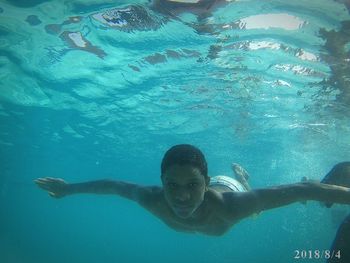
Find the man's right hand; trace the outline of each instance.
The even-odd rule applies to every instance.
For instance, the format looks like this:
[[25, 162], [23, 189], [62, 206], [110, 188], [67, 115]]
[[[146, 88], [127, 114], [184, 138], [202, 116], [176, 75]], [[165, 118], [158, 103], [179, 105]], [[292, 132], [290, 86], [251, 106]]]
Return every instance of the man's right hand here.
[[44, 190], [46, 190], [51, 197], [57, 198], [61, 198], [68, 194], [68, 189], [69, 185], [62, 179], [58, 178], [46, 177], [44, 178], [39, 178], [33, 181], [38, 185], [38, 186]]

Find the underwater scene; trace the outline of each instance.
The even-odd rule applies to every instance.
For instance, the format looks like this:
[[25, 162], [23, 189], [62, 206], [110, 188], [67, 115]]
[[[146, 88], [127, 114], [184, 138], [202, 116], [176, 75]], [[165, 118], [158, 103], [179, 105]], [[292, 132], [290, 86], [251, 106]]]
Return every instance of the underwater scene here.
[[[283, 185], [307, 185], [318, 184], [337, 163], [350, 162], [350, 2], [346, 0], [119, 0], [0, 0], [0, 262], [5, 263], [132, 263], [177, 262], [256, 263], [325, 262], [331, 257], [339, 261], [344, 252], [332, 249], [332, 244], [341, 223], [350, 214], [349, 201], [336, 201], [332, 206], [321, 201], [341, 200], [340, 195], [324, 194], [319, 198], [305, 197], [283, 202], [285, 191], [263, 208], [257, 208], [229, 223], [230, 227], [219, 233], [205, 233], [194, 223], [190, 231], [179, 231], [173, 224], [185, 224], [194, 218], [181, 216], [188, 207], [167, 211], [168, 216], [178, 218], [173, 222], [166, 221], [155, 207], [149, 208], [135, 192], [118, 193], [102, 184], [104, 191], [97, 190], [96, 184], [82, 191], [80, 182], [117, 182], [116, 187], [141, 185], [148, 189], [163, 189], [167, 193], [167, 174], [161, 166], [164, 155], [172, 146], [182, 144], [194, 145], [205, 155], [209, 177], [224, 175], [233, 177], [242, 171], [252, 189], [263, 189]], [[67, 196], [55, 194], [52, 182], [59, 186], [69, 183], [77, 185], [76, 195]], [[347, 177], [321, 181], [339, 185], [339, 194], [350, 189], [350, 173]], [[203, 188], [198, 195], [198, 208], [208, 197], [208, 182], [198, 173]], [[241, 213], [254, 205], [232, 207]], [[163, 204], [171, 203], [171, 194], [165, 195]], [[202, 214], [202, 221], [212, 220]], [[169, 182], [170, 189], [176, 184]]]

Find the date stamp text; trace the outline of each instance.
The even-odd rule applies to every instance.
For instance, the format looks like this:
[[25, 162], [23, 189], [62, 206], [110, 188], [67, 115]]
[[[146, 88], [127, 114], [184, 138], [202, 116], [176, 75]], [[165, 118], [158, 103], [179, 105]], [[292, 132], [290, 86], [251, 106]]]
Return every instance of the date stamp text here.
[[341, 251], [339, 250], [294, 250], [294, 259], [300, 259], [298, 260], [309, 259], [333, 259], [335, 258], [340, 259], [341, 257]]

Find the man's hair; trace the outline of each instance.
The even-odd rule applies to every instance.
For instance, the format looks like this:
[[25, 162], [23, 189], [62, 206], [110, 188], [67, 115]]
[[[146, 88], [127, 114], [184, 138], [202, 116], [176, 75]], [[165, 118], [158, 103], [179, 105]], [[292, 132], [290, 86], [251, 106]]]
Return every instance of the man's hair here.
[[179, 144], [181, 145], [176, 145], [170, 148], [165, 154], [162, 161], [161, 166], [161, 175], [163, 176], [167, 169], [174, 165], [190, 165], [196, 168], [198, 168], [202, 175], [206, 178], [208, 177], [208, 173], [207, 164], [206, 160], [203, 154], [199, 149], [192, 145], [186, 144]]

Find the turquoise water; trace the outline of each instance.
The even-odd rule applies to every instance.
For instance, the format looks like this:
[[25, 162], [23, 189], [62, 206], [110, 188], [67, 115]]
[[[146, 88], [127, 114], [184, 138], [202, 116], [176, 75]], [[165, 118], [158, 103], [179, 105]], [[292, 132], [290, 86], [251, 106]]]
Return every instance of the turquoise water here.
[[[133, 203], [114, 196], [73, 196], [58, 200], [50, 198], [33, 184], [34, 178], [49, 176], [60, 177], [70, 182], [107, 178], [129, 181], [147, 185], [160, 184], [160, 161], [165, 151], [176, 143], [191, 143], [202, 149], [208, 159], [210, 175], [230, 174], [230, 162], [238, 162], [250, 172], [252, 188], [296, 182], [304, 176], [314, 179], [322, 178], [336, 162], [350, 160], [350, 91], [349, 86], [350, 18], [348, 1], [317, 0], [313, 1], [234, 1], [205, 12], [193, 10], [165, 13], [151, 7], [147, 1], [102, 1], [97, 0], [57, 1], [9, 1], [0, 1], [0, 259], [4, 263], [59, 262], [257, 262], [282, 263], [295, 262], [295, 250], [329, 249], [338, 225], [349, 211], [348, 205], [325, 209], [317, 203], [298, 204], [262, 213], [258, 218], [243, 220], [222, 237], [211, 237], [175, 232]], [[319, 259], [302, 261], [323, 262]]]

